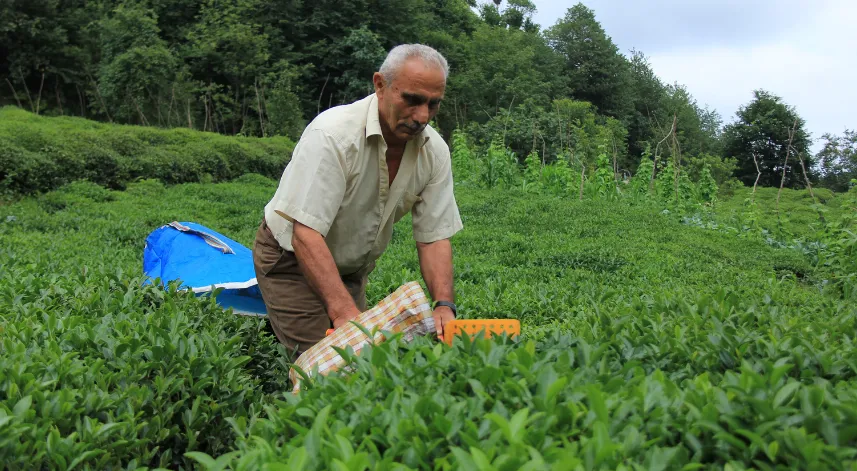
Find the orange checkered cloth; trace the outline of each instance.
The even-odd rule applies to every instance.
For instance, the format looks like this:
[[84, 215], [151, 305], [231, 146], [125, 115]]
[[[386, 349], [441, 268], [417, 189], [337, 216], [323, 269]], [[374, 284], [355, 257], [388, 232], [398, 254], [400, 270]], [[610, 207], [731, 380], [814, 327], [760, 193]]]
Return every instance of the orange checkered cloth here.
[[[409, 341], [418, 336], [435, 333], [435, 325], [430, 304], [418, 281], [405, 284], [384, 299], [373, 308], [360, 314], [354, 321], [362, 326], [369, 332], [374, 334], [371, 339], [355, 325], [350, 322], [343, 325], [302, 354], [294, 364], [309, 376], [316, 374], [325, 375], [345, 367], [345, 361], [333, 347], [345, 349], [349, 345], [356, 355], [371, 342], [377, 344], [385, 340], [384, 331], [394, 334], [401, 333], [404, 340]], [[302, 378], [294, 368], [290, 368], [289, 376], [293, 386], [293, 394], [300, 391]]]

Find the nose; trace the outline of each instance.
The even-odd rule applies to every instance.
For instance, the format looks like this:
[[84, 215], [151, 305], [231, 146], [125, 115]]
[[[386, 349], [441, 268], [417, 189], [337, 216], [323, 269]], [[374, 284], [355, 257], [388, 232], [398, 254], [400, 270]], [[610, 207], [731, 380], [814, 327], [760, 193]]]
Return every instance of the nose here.
[[415, 108], [415, 109], [412, 115], [413, 120], [420, 125], [423, 125], [427, 123], [430, 115], [428, 104], [424, 104]]

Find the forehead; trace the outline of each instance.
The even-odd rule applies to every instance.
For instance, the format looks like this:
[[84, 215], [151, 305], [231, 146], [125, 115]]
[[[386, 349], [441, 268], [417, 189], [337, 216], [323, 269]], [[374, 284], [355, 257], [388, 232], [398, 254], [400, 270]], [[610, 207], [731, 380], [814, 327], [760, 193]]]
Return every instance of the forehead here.
[[397, 92], [423, 96], [431, 98], [443, 96], [446, 84], [443, 71], [439, 68], [425, 63], [422, 60], [413, 58], [405, 62], [395, 76], [392, 85]]

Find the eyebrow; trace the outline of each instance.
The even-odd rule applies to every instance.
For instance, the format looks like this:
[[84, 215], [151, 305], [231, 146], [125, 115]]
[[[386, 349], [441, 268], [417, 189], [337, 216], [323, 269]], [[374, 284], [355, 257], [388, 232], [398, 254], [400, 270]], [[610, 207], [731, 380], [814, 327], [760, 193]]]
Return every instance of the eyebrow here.
[[430, 105], [435, 105], [439, 104], [442, 100], [442, 98], [437, 98], [429, 100], [424, 96], [423, 95], [406, 92], [402, 92], [402, 97], [410, 103], [416, 105], [420, 105], [428, 101], [429, 101]]

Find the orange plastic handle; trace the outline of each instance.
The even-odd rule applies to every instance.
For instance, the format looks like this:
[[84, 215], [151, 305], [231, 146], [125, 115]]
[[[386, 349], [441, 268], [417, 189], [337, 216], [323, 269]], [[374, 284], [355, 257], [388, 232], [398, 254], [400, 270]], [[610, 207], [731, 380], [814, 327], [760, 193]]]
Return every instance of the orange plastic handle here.
[[456, 335], [466, 334], [472, 336], [484, 332], [484, 336], [499, 335], [506, 334], [510, 337], [514, 337], [520, 335], [520, 321], [513, 319], [455, 319], [444, 325], [444, 336], [443, 341], [451, 346]]

